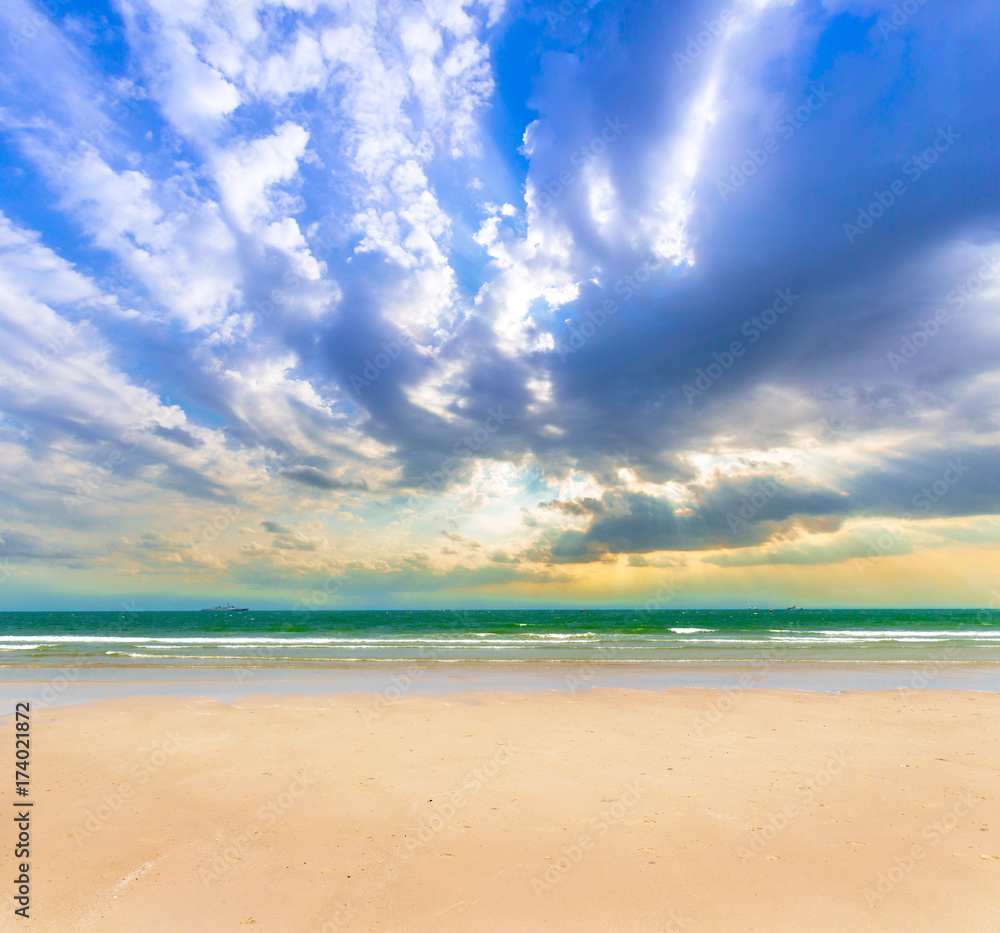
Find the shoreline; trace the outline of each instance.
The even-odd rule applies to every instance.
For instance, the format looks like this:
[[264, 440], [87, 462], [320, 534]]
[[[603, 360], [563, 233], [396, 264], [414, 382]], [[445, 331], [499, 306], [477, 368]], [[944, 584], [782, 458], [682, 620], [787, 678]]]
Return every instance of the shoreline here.
[[292, 666], [144, 667], [123, 666], [0, 668], [0, 704], [32, 700], [44, 707], [84, 703], [106, 698], [135, 696], [210, 697], [226, 702], [261, 694], [276, 696], [332, 696], [351, 694], [386, 696], [442, 696], [478, 691], [509, 693], [553, 692], [570, 694], [599, 689], [669, 692], [689, 689], [728, 692], [786, 690], [826, 694], [866, 692], [961, 691], [988, 694], [1000, 694], [1000, 664], [964, 661], [824, 662], [777, 661], [769, 659], [736, 664], [729, 662], [633, 662], [609, 661], [579, 662], [521, 661], [343, 664]]

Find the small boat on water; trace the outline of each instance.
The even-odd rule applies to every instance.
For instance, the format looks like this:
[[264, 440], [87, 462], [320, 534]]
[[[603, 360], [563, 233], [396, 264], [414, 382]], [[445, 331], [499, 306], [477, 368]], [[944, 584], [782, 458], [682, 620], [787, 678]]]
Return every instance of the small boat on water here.
[[224, 606], [205, 607], [199, 611], [224, 612], [240, 612], [249, 611], [248, 607], [246, 608], [240, 608], [236, 607], [230, 603]]

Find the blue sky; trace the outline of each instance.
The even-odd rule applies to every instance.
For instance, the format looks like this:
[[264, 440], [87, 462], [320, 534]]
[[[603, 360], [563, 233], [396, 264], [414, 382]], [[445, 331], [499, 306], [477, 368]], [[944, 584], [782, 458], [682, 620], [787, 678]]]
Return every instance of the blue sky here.
[[996, 7], [989, 3], [745, 0], [669, 3], [344, 2], [235, 0], [90, 3], [12, 0], [0, 12], [0, 137], [5, 182], [0, 200], [0, 608], [195, 606], [219, 596], [267, 607], [295, 605], [316, 591], [342, 606], [631, 605], [668, 586], [676, 605], [988, 605], [997, 590], [1000, 236], [998, 210]]

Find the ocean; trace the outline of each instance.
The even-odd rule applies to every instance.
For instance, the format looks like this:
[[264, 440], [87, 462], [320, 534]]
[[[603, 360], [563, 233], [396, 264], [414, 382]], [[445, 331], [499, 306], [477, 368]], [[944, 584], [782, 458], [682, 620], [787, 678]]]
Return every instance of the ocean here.
[[773, 610], [520, 610], [155, 612], [60, 612], [0, 613], [0, 669], [78, 668], [139, 669], [146, 668], [312, 668], [406, 664], [433, 666], [459, 663], [570, 662], [592, 664], [681, 664], [689, 662], [912, 663], [941, 665], [1000, 661], [1000, 610], [777, 609]]

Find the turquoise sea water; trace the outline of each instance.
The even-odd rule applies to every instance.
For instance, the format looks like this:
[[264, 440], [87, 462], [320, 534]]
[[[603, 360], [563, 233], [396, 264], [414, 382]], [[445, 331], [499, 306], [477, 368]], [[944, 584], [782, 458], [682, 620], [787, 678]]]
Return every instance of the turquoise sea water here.
[[442, 665], [463, 662], [609, 662], [628, 663], [784, 661], [795, 662], [906, 662], [939, 664], [1000, 661], [1000, 610], [657, 610], [526, 610], [155, 612], [112, 613], [89, 612], [0, 613], [0, 668], [201, 668], [361, 666], [380, 663]]

